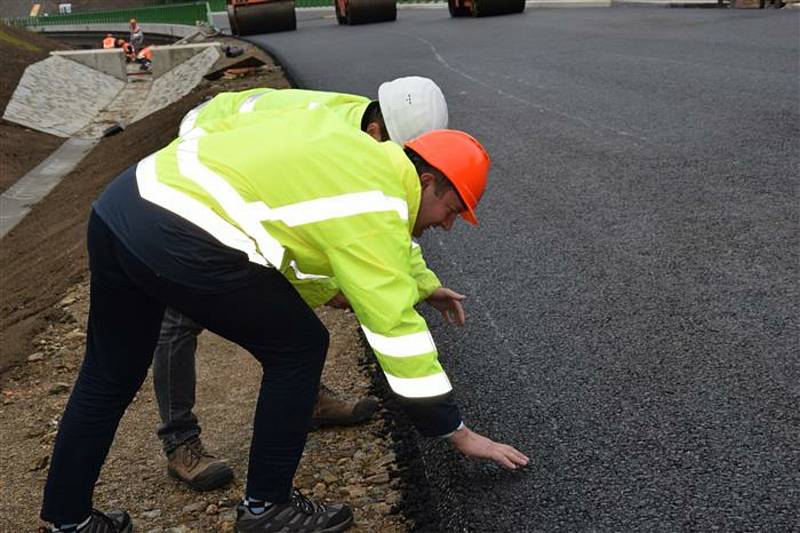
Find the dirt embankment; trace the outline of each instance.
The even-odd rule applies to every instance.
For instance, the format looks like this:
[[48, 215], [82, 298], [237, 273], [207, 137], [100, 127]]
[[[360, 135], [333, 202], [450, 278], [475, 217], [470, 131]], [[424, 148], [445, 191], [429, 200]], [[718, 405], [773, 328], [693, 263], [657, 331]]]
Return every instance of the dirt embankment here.
[[46, 326], [49, 320], [58, 319], [61, 313], [53, 307], [69, 287], [82, 279], [86, 272], [85, 227], [91, 203], [113, 177], [142, 158], [167, 144], [176, 136], [181, 117], [206, 98], [222, 91], [241, 90], [256, 86], [289, 87], [282, 71], [265, 55], [261, 60], [270, 62], [261, 75], [231, 80], [220, 79], [214, 82], [204, 82], [194, 91], [176, 103], [128, 127], [124, 132], [104, 140], [42, 201], [34, 207], [26, 219], [5, 236], [0, 247], [0, 260], [3, 290], [0, 294], [0, 329], [3, 349], [0, 353], [0, 371], [25, 359], [33, 350], [31, 344], [33, 337]]
[[[64, 139], [20, 126], [0, 119], [0, 188], [0, 192], [4, 191], [20, 177], [36, 166], [62, 143]], [[42, 36], [0, 24], [0, 56], [2, 63], [0, 70], [0, 110], [4, 111], [15, 89], [27, 66], [48, 57], [50, 50], [64, 49], [68, 47]]]

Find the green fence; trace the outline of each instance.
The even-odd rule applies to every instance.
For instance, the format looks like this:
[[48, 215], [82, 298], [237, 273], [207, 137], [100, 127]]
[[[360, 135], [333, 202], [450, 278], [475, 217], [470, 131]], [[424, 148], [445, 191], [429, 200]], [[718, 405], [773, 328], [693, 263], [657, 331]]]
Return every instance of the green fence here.
[[82, 12], [69, 14], [18, 18], [5, 20], [5, 22], [19, 26], [41, 26], [83, 24], [128, 23], [131, 18], [135, 18], [142, 23], [155, 23], [195, 25], [197, 21], [207, 22], [208, 18], [208, 4], [204, 2], [198, 2], [127, 9], [90, 12]]

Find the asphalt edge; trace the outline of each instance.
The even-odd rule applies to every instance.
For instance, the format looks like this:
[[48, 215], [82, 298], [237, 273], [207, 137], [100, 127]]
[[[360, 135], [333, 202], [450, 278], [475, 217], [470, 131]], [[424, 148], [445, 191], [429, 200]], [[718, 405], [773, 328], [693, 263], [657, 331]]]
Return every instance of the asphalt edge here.
[[281, 54], [268, 45], [257, 41], [251, 38], [240, 36], [231, 36], [237, 39], [243, 40], [260, 49], [271, 57], [272, 57], [276, 64], [278, 66], [282, 69], [292, 88], [306, 88], [303, 81], [289, 66], [288, 62], [285, 61]]
[[441, 503], [429, 480], [421, 446], [421, 438], [404, 412], [399, 399], [390, 389], [363, 333], [359, 329], [359, 336], [363, 351], [360, 364], [362, 373], [366, 375], [370, 383], [368, 393], [380, 399], [382, 408], [377, 415], [385, 422], [380, 434], [391, 439], [391, 447], [395, 454], [395, 470], [390, 472], [390, 479], [400, 480], [398, 488], [404, 498], [392, 509], [407, 519], [411, 524], [411, 531], [419, 533], [441, 533], [449, 529], [442, 529]]

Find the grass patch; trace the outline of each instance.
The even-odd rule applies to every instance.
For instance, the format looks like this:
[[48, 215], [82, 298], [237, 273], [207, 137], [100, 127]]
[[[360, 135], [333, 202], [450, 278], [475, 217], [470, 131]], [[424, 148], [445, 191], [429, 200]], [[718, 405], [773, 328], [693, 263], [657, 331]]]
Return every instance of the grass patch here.
[[0, 43], [7, 44], [11, 46], [24, 49], [29, 51], [38, 52], [43, 52], [44, 50], [38, 46], [9, 34], [0, 29]]

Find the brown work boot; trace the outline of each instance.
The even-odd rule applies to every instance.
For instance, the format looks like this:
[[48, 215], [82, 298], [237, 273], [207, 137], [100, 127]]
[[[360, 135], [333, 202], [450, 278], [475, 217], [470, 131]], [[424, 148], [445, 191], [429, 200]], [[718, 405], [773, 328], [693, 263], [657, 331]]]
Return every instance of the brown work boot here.
[[365, 422], [371, 418], [378, 408], [378, 403], [376, 399], [371, 397], [365, 397], [355, 402], [342, 400], [324, 384], [320, 384], [317, 402], [312, 415], [310, 430], [315, 430], [323, 427], [336, 426], [347, 426]]
[[198, 491], [208, 491], [221, 487], [233, 479], [233, 470], [222, 460], [208, 453], [204, 448], [199, 438], [195, 436], [182, 443], [174, 450], [168, 454], [168, 471], [169, 475]]

